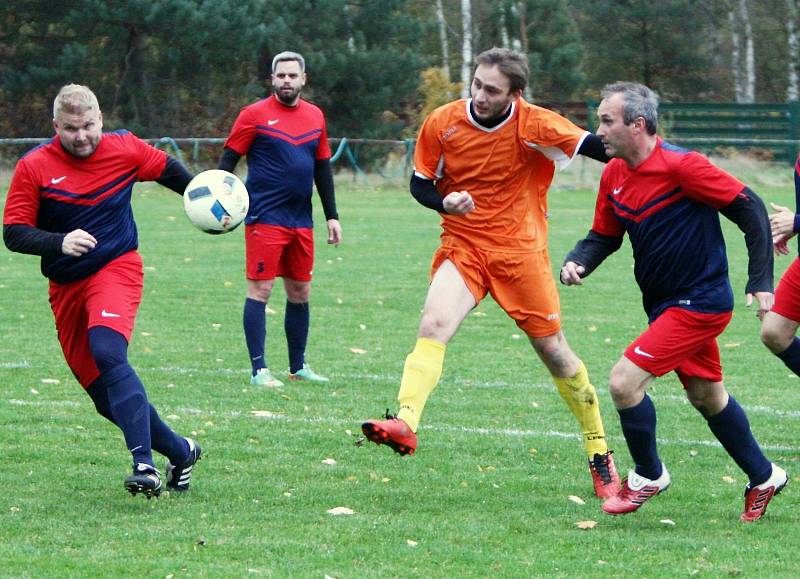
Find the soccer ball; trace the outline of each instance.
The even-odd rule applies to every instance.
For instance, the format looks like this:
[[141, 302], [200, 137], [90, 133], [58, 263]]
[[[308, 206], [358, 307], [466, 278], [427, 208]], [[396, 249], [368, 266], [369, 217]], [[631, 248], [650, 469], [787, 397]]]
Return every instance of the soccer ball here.
[[192, 224], [202, 231], [212, 234], [220, 234], [230, 232], [240, 225], [246, 216], [249, 208], [249, 199], [248, 192], [240, 179], [235, 175], [229, 172], [221, 170], [207, 170], [196, 175], [188, 185], [183, 195], [185, 212]]

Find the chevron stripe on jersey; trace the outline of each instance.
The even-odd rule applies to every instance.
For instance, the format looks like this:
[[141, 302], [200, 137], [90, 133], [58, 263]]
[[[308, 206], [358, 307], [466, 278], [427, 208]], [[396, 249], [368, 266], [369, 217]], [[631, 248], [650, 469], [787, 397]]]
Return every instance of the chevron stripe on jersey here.
[[741, 182], [713, 165], [704, 156], [672, 145], [659, 139], [653, 152], [642, 164], [632, 170], [621, 158], [612, 159], [605, 168], [601, 180], [592, 229], [599, 234], [618, 237], [628, 233], [634, 253], [636, 280], [642, 291], [644, 307], [651, 322], [667, 307], [678, 306], [700, 312], [719, 313], [732, 310], [733, 296], [729, 281], [726, 253], [717, 210], [730, 204], [745, 187]]
[[87, 158], [74, 157], [63, 149], [57, 136], [24, 155], [17, 164], [9, 191], [4, 217], [4, 224], [23, 224], [37, 227], [48, 232], [67, 233], [77, 229], [85, 230], [98, 240], [95, 249], [80, 257], [62, 255], [42, 257], [42, 273], [60, 284], [84, 278], [96, 272], [109, 262], [138, 246], [138, 238], [130, 203], [133, 186], [137, 181], [155, 180], [163, 174], [167, 159], [166, 153], [149, 145], [128, 131], [104, 133], [95, 152]]
[[315, 161], [331, 157], [324, 115], [318, 107], [301, 99], [295, 107], [284, 106], [276, 97], [272, 96], [242, 109], [224, 146], [242, 155], [247, 155], [248, 171], [246, 186], [250, 195], [250, 206], [246, 224], [262, 223], [290, 227], [313, 227], [311, 202]]

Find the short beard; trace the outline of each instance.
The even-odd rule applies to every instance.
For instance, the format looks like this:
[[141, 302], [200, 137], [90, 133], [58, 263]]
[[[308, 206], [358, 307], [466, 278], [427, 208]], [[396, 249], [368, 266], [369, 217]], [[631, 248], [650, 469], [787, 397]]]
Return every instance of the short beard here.
[[287, 101], [285, 96], [280, 92], [280, 89], [275, 89], [273, 92], [276, 97], [279, 101], [285, 105], [290, 106], [296, 104], [300, 94], [300, 90], [294, 91], [291, 96], [291, 98]]

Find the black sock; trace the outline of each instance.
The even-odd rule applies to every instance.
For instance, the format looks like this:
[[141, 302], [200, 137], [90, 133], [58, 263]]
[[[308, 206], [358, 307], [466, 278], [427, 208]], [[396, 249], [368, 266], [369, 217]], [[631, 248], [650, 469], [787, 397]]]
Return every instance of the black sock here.
[[295, 373], [302, 369], [304, 365], [304, 358], [309, 330], [310, 320], [309, 302], [301, 303], [292, 303], [287, 300], [286, 305], [284, 324], [287, 342], [290, 366], [290, 372]]
[[743, 410], [734, 398], [730, 395], [728, 404], [723, 410], [707, 419], [708, 425], [712, 432], [740, 468], [748, 475], [751, 485], [755, 486], [766, 481], [772, 473], [772, 467], [770, 461], [765, 457], [751, 431], [749, 422]]
[[266, 325], [265, 303], [248, 297], [245, 302], [243, 314], [243, 324], [247, 347], [250, 357], [252, 368], [252, 374], [255, 376], [258, 370], [267, 367], [265, 355]]
[[651, 399], [645, 394], [643, 400], [636, 406], [618, 411], [623, 432], [632, 458], [636, 466], [635, 470], [637, 474], [651, 480], [657, 480], [662, 475], [662, 465], [657, 453], [656, 442], [656, 425], [657, 421], [655, 409]]

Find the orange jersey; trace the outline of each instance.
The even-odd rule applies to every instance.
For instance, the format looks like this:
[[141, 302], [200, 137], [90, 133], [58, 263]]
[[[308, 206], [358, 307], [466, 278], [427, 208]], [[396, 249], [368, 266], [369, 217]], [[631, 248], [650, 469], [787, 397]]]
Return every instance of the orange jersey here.
[[415, 150], [414, 167], [416, 176], [436, 181], [437, 188], [443, 196], [456, 191], [467, 191], [474, 198], [475, 210], [464, 216], [444, 215], [442, 219], [442, 241], [444, 245], [470, 245], [486, 250], [517, 252], [547, 250], [547, 191], [552, 181], [556, 163], [561, 169], [570, 163], [588, 132], [556, 113], [528, 103], [521, 98], [512, 103], [511, 115], [498, 126], [491, 128], [480, 127], [469, 112], [469, 99], [461, 99], [438, 108], [427, 117], [420, 131]]

